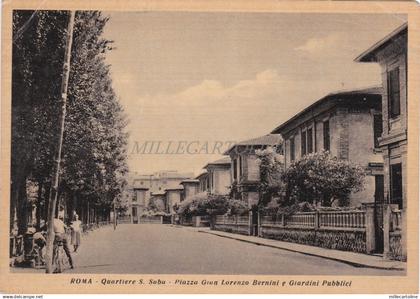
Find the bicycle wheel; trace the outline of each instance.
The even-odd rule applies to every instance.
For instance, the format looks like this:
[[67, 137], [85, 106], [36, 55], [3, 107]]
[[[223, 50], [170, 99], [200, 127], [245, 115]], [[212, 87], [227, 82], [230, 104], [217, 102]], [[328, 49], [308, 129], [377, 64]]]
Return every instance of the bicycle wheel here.
[[69, 263], [68, 258], [65, 252], [63, 247], [61, 247], [60, 250], [60, 260], [61, 270], [64, 271], [64, 270], [69, 268]]
[[53, 254], [53, 273], [61, 273], [60, 253], [59, 247], [60, 246], [56, 246], [54, 249]]

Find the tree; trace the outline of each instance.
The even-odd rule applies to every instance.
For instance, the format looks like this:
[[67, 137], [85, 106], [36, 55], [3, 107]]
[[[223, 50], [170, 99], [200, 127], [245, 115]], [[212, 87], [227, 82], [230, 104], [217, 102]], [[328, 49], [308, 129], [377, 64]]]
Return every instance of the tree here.
[[284, 188], [284, 184], [282, 180], [283, 170], [284, 166], [283, 161], [283, 156], [277, 153], [274, 148], [270, 147], [263, 150], [257, 150], [256, 154], [259, 160], [259, 164], [260, 178], [258, 188], [260, 195], [258, 204], [260, 207], [264, 207], [274, 199], [272, 198], [280, 198], [283, 194]]
[[37, 182], [40, 197], [47, 201], [51, 182], [50, 177], [54, 151], [55, 134], [60, 106], [59, 102], [65, 39], [65, 32], [67, 25], [67, 11], [35, 11], [19, 10], [13, 12], [13, 43], [12, 66], [12, 127], [11, 150], [11, 221], [16, 207], [17, 212], [19, 231], [22, 235], [26, 230], [26, 182], [30, 180]]
[[306, 155], [299, 160], [292, 163], [282, 177], [286, 186], [286, 195], [284, 205], [292, 205], [299, 202], [307, 202], [315, 204], [320, 204], [324, 206], [331, 206], [333, 202], [337, 200], [340, 206], [348, 205], [348, 200], [351, 192], [357, 192], [362, 190], [365, 174], [364, 169], [358, 165], [354, 165], [348, 161], [342, 160], [332, 156], [325, 151]]
[[[128, 170], [126, 161], [128, 136], [125, 130], [127, 122], [123, 110], [113, 89], [109, 66], [105, 60], [106, 55], [112, 48], [112, 42], [101, 37], [109, 19], [97, 11], [76, 11], [73, 46], [71, 56], [71, 67], [68, 91], [68, 98], [63, 145], [63, 155], [59, 186], [60, 203], [68, 206], [69, 216], [75, 210], [85, 216], [82, 220], [87, 221], [87, 214], [91, 208], [97, 209], [96, 217], [107, 217], [115, 199], [118, 199], [126, 183], [125, 176]], [[18, 216], [19, 232], [23, 234], [26, 230], [27, 181], [35, 182], [38, 187], [37, 206], [48, 207], [55, 140], [54, 136], [57, 129], [63, 57], [68, 16], [68, 11], [31, 11], [15, 10], [13, 14], [12, 110], [11, 221], [16, 207]]]
[[126, 162], [127, 142], [128, 135], [124, 132], [126, 124], [125, 116], [112, 87], [112, 82], [110, 76], [110, 68], [105, 62], [105, 54], [112, 49], [112, 42], [101, 37], [108, 18], [102, 16], [101, 12], [93, 11], [82, 11], [77, 14], [75, 29], [74, 45], [72, 55], [73, 72], [71, 73], [70, 82], [68, 113], [66, 120], [66, 131], [64, 145], [64, 165], [63, 182], [67, 187], [72, 196], [82, 200], [79, 207], [87, 204], [101, 210], [109, 210], [115, 197], [121, 194], [126, 183], [125, 176], [128, 170]]

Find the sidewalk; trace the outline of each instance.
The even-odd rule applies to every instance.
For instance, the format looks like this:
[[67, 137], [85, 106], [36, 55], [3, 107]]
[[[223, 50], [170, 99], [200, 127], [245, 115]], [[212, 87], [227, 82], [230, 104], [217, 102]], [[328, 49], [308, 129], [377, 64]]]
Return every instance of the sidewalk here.
[[203, 233], [205, 233], [249, 243], [300, 253], [308, 255], [320, 257], [341, 262], [357, 267], [365, 267], [388, 270], [406, 270], [406, 263], [400, 261], [386, 260], [379, 256], [363, 254], [352, 252], [329, 249], [318, 247], [287, 242], [252, 236], [247, 236], [243, 235], [211, 230], [208, 228], [198, 228], [188, 227], [188, 229], [194, 230]]

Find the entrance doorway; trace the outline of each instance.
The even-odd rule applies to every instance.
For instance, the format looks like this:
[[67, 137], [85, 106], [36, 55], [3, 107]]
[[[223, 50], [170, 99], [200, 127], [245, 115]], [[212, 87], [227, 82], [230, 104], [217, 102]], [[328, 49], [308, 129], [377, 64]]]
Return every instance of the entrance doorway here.
[[383, 253], [384, 246], [383, 229], [383, 214], [384, 208], [383, 210], [384, 204], [384, 175], [375, 175], [375, 192], [374, 211], [374, 215], [375, 237], [375, 253]]
[[137, 208], [138, 207], [132, 207], [132, 218], [133, 224], [137, 224], [138, 223]]
[[392, 164], [390, 167], [390, 171], [391, 191], [391, 200], [390, 200], [392, 204], [398, 204], [399, 209], [403, 209], [402, 192], [402, 166], [401, 162], [396, 164]]
[[259, 234], [259, 220], [258, 211], [258, 207], [254, 206], [251, 211], [251, 222], [252, 220], [251, 227], [251, 235], [254, 236], [258, 236]]

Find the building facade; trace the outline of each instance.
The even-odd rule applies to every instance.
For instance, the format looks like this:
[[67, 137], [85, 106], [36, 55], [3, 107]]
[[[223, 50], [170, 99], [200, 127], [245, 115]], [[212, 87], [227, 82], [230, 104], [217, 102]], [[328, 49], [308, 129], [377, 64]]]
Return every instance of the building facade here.
[[289, 167], [292, 162], [299, 159], [304, 155], [323, 150], [328, 151], [334, 156], [361, 166], [366, 170], [365, 190], [350, 195], [350, 206], [359, 206], [363, 203], [374, 202], [383, 202], [383, 161], [379, 146], [379, 138], [382, 132], [381, 87], [339, 92], [330, 94], [322, 98], [273, 130], [272, 133], [281, 134], [284, 140], [284, 146], [285, 168]]
[[383, 118], [382, 129], [383, 133], [379, 141], [379, 145], [381, 149], [384, 158], [385, 196], [387, 203], [396, 204], [402, 209], [407, 206], [406, 198], [407, 148], [407, 116], [408, 112], [407, 103], [407, 23], [399, 28], [359, 56], [355, 61], [364, 62], [376, 62], [380, 64], [381, 68], [383, 92], [382, 93], [382, 112]]
[[228, 155], [231, 161], [230, 175], [232, 183], [236, 186], [236, 189], [241, 199], [247, 202], [250, 209], [258, 203], [259, 196], [258, 191], [258, 184], [260, 180], [260, 172], [258, 160], [256, 153], [257, 150], [264, 149], [268, 147], [276, 148], [276, 152], [282, 154], [283, 149], [282, 146], [282, 139], [280, 135], [276, 134], [269, 134], [260, 137], [240, 142], [234, 145], [223, 154]]
[[148, 188], [134, 187], [133, 190], [133, 195], [129, 206], [129, 210], [131, 219], [131, 223], [135, 224], [139, 223], [139, 219], [142, 213], [144, 212], [148, 205], [149, 201], [149, 195]]
[[138, 223], [139, 217], [147, 210], [152, 199], [159, 209], [159, 210], [164, 211], [168, 209], [165, 192], [166, 189], [177, 189], [181, 188], [180, 183], [184, 180], [193, 177], [193, 173], [180, 173], [176, 171], [162, 171], [151, 174], [147, 174], [131, 173], [129, 176], [129, 183], [126, 191], [125, 196], [130, 198], [124, 198], [128, 203], [128, 212], [132, 223]]
[[198, 175], [195, 179], [199, 180], [199, 191], [200, 193], [204, 192], [208, 192], [210, 187], [209, 182], [209, 178], [208, 173], [207, 171]]
[[209, 163], [203, 168], [207, 170], [207, 180], [203, 183], [207, 183], [207, 187], [205, 191], [211, 194], [225, 195], [229, 194], [230, 190], [231, 182], [231, 160], [228, 156], [223, 158]]
[[283, 150], [282, 147], [282, 139], [280, 135], [276, 134], [270, 134], [237, 143], [227, 150], [224, 154], [229, 156], [231, 163], [230, 173], [232, 184], [232, 194], [234, 198], [239, 198], [248, 204], [250, 219], [249, 227], [250, 229], [250, 235], [259, 236], [259, 214], [257, 206], [259, 202], [259, 192], [258, 188], [260, 180], [260, 172], [259, 161], [255, 151], [265, 149], [268, 147], [273, 147], [277, 153], [281, 154]]
[[181, 201], [187, 200], [191, 198], [193, 196], [199, 193], [199, 180], [193, 179], [189, 179], [187, 180], [183, 180], [181, 183], [181, 184], [183, 188], [181, 195]]
[[194, 173], [182, 173], [175, 171], [159, 171], [161, 172], [156, 172], [152, 174], [133, 174], [133, 186], [141, 188], [149, 188], [149, 194], [154, 193], [161, 192], [169, 188], [178, 188], [182, 180], [189, 179], [194, 177]]
[[166, 202], [166, 212], [171, 214], [175, 214], [174, 206], [180, 203], [181, 201], [181, 195], [183, 191], [183, 189], [180, 185], [180, 187], [174, 188], [165, 189], [166, 195], [165, 204]]
[[[358, 56], [355, 60], [358, 62], [372, 62], [379, 63], [381, 68], [382, 88], [382, 113], [383, 117], [382, 128], [382, 135], [379, 140], [379, 145], [383, 154], [384, 166], [384, 191], [385, 203], [398, 209], [401, 211], [402, 225], [400, 245], [401, 243], [401, 250], [400, 254], [404, 260], [407, 258], [407, 240], [406, 236], [407, 232], [406, 221], [407, 195], [407, 171], [408, 167], [407, 162], [407, 126], [408, 113], [407, 90], [407, 51], [408, 25], [405, 23]], [[385, 241], [385, 255], [389, 254], [390, 248]]]

